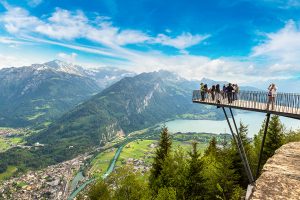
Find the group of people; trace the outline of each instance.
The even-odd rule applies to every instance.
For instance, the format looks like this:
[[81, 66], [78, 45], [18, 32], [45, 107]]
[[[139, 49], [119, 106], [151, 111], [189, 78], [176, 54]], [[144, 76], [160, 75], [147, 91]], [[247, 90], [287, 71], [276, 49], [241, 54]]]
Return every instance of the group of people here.
[[[200, 100], [203, 101], [209, 100], [210, 101], [215, 101], [216, 103], [220, 103], [222, 99], [228, 99], [228, 103], [231, 104], [233, 101], [238, 100], [239, 96], [240, 89], [238, 85], [236, 84], [232, 84], [230, 83], [226, 85], [224, 84], [222, 88], [223, 89], [221, 89], [219, 84], [214, 85], [210, 88], [209, 89], [207, 84], [201, 83], [200, 86]], [[274, 110], [275, 99], [277, 94], [277, 89], [276, 85], [273, 83], [269, 85], [268, 90], [268, 96], [267, 107], [266, 109], [268, 110], [271, 103], [271, 109]]]
[[201, 83], [200, 85], [200, 89], [201, 101], [205, 101], [207, 99], [211, 98], [212, 101], [217, 101], [215, 102], [220, 103], [222, 98], [223, 99], [228, 98], [228, 103], [232, 103], [233, 101], [238, 99], [239, 90], [239, 86], [236, 84], [232, 84], [230, 83], [226, 85], [224, 84], [222, 88], [223, 89], [221, 89], [219, 84], [214, 85], [213, 84], [211, 88], [208, 88], [207, 84]]

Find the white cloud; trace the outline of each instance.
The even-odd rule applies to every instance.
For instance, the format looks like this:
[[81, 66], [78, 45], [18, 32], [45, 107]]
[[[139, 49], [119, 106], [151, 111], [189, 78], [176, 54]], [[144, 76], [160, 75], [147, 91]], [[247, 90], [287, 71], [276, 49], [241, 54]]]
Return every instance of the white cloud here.
[[3, 68], [13, 67], [17, 67], [31, 64], [33, 63], [30, 63], [31, 61], [32, 60], [24, 59], [14, 56], [11, 56], [0, 54], [0, 69]]
[[269, 6], [278, 8], [283, 9], [299, 8], [300, 6], [300, 0], [257, 0], [253, 1], [254, 0], [250, 1], [256, 3], [260, 5], [263, 4], [265, 6]]
[[31, 16], [27, 10], [17, 7], [10, 7], [9, 5], [7, 12], [3, 15], [0, 16], [0, 22], [2, 22], [3, 23], [6, 30], [10, 33], [17, 33], [22, 32], [20, 31], [27, 32], [32, 31], [32, 28], [37, 26], [41, 23], [38, 18]]
[[14, 46], [14, 47], [18, 45], [24, 44], [28, 44], [30, 43], [26, 42], [14, 39], [15, 38], [7, 37], [0, 37], [0, 43]]
[[139, 30], [123, 29], [113, 26], [108, 17], [99, 16], [94, 20], [88, 19], [82, 11], [77, 11], [73, 12], [58, 8], [55, 11], [49, 18], [41, 19], [34, 16], [31, 16], [29, 12], [23, 8], [7, 5], [4, 7], [8, 10], [0, 16], [0, 22], [3, 22], [4, 26], [9, 33], [18, 34], [25, 34], [30, 35], [38, 33], [53, 39], [62, 40], [73, 40], [83, 38], [96, 42], [108, 47], [113, 48], [130, 44], [134, 44], [145, 43], [152, 44], [154, 43], [174, 47], [180, 50], [183, 50], [189, 47], [197, 44], [207, 38], [209, 35], [193, 35], [190, 33], [183, 33], [180, 35], [173, 38], [163, 34], [159, 34], [155, 37], [149, 35]]
[[57, 56], [61, 59], [67, 62], [68, 63], [75, 63], [76, 59], [77, 56], [79, 56], [75, 53], [68, 54], [64, 53], [59, 53]]
[[206, 35], [203, 36], [199, 35], [193, 35], [189, 33], [184, 33], [174, 38], [169, 37], [164, 34], [160, 34], [155, 38], [153, 42], [155, 43], [159, 43], [165, 45], [174, 47], [178, 49], [185, 49], [189, 47], [193, 46], [208, 38], [210, 36]]
[[286, 23], [285, 27], [278, 31], [278, 32], [266, 34], [267, 39], [261, 44], [253, 48], [252, 57], [258, 57], [267, 60], [270, 65], [269, 70], [271, 72], [282, 72], [289, 73], [300, 72], [300, 26], [291, 20]]
[[[102, 16], [98, 17], [94, 20], [90, 20], [82, 11], [70, 11], [57, 8], [49, 17], [40, 19], [30, 15], [28, 11], [21, 8], [5, 5], [7, 10], [4, 14], [0, 15], [0, 20], [8, 32], [23, 40], [20, 41], [9, 38], [0, 38], [0, 43], [17, 43], [25, 40], [37, 43], [43, 43], [60, 46], [79, 51], [91, 53], [107, 57], [112, 60], [112, 63], [117, 63], [121, 66], [125, 66], [134, 71], [139, 72], [150, 71], [162, 69], [173, 71], [187, 78], [199, 79], [205, 77], [221, 80], [228, 80], [234, 82], [250, 82], [274, 79], [283, 79], [291, 76], [291, 72], [299, 72], [299, 61], [298, 56], [300, 52], [300, 35], [299, 26], [293, 21], [288, 22], [283, 29], [275, 33], [266, 34], [267, 40], [254, 48], [250, 58], [223, 58], [213, 59], [203, 56], [199, 56], [189, 55], [186, 49], [201, 42], [209, 37], [209, 35], [201, 35], [184, 32], [180, 35], [176, 36], [171, 36], [170, 30], [165, 34], [159, 34], [156, 36], [152, 36], [142, 31], [127, 29], [122, 29], [113, 25], [110, 19]], [[126, 48], [127, 44], [140, 44], [159, 44], [173, 47], [178, 49], [181, 54], [170, 56], [158, 51], [142, 52]], [[69, 62], [75, 62], [77, 54], [71, 54], [59, 53], [57, 56]], [[74, 41], [81, 38], [89, 40], [97, 45], [87, 46], [78, 44]], [[18, 66], [17, 60], [6, 57], [2, 63], [14, 63]], [[260, 66], [256, 60], [261, 57], [267, 60], [266, 66]]]
[[32, 6], [30, 7], [35, 7], [39, 5], [44, 1], [42, 0], [28, 0], [28, 5]]
[[75, 12], [73, 13], [69, 11], [57, 8], [55, 12], [48, 19], [46, 22], [41, 22], [39, 26], [34, 27], [36, 32], [49, 36], [50, 38], [59, 39], [65, 39], [69, 40], [82, 37], [86, 34], [86, 31], [88, 20], [84, 14], [80, 11]]

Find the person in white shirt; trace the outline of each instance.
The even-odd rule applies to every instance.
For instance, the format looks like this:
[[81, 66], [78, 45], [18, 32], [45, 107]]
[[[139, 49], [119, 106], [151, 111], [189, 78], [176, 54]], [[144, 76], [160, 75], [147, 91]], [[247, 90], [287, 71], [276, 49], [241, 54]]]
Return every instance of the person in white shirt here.
[[270, 103], [272, 104], [271, 109], [274, 110], [275, 99], [277, 94], [277, 88], [273, 82], [268, 88], [268, 96], [267, 111], [269, 108]]

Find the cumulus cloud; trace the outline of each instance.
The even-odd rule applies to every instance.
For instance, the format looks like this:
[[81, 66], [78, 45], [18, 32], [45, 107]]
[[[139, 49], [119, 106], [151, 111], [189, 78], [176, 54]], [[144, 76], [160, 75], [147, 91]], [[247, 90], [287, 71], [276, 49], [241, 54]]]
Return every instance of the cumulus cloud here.
[[86, 27], [88, 20], [85, 16], [81, 11], [77, 11], [73, 13], [69, 11], [57, 8], [55, 12], [48, 19], [46, 22], [42, 21], [37, 26], [33, 27], [36, 32], [40, 33], [55, 39], [65, 39], [69, 40], [77, 38], [83, 37], [85, 33]]
[[3, 23], [5, 28], [9, 33], [13, 33], [13, 34], [21, 32], [27, 32], [31, 31], [32, 28], [37, 26], [41, 23], [39, 19], [33, 16], [30, 16], [29, 12], [27, 10], [17, 7], [11, 7], [6, 6], [7, 10], [8, 9], [6, 13], [5, 14], [0, 16], [0, 22], [2, 22]]
[[272, 72], [285, 72], [289, 73], [300, 72], [300, 56], [299, 58], [300, 52], [300, 25], [294, 21], [290, 19], [282, 29], [274, 33], [267, 33], [266, 36], [267, 39], [262, 43], [255, 47], [253, 49], [252, 57], [258, 57], [263, 58], [269, 61], [269, 63], [273, 63], [268, 69]]

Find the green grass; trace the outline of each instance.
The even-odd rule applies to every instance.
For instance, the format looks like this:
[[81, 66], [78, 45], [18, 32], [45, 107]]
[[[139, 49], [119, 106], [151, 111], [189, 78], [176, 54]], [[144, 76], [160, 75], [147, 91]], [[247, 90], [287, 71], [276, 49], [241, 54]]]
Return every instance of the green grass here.
[[5, 139], [0, 136], [0, 152], [6, 151], [9, 147], [10, 146]]
[[139, 159], [144, 160], [147, 164], [151, 164], [153, 159], [154, 158], [148, 158], [149, 156], [152, 157], [155, 151], [155, 148], [148, 147], [153, 143], [155, 143], [158, 141], [154, 140], [140, 140], [140, 139], [129, 143], [124, 147], [116, 164], [116, 166], [118, 166], [122, 165], [122, 161], [126, 161], [128, 158]]
[[9, 149], [14, 145], [20, 144], [24, 142], [23, 141], [24, 137], [23, 136], [9, 137], [0, 136], [0, 152], [3, 152]]
[[24, 188], [22, 187], [29, 185], [25, 182], [21, 181], [22, 182], [18, 182], [17, 185], [18, 188]]
[[116, 152], [117, 149], [113, 148], [107, 150], [106, 151], [99, 154], [92, 160], [91, 164], [90, 173], [94, 175], [95, 176], [101, 176], [105, 173], [109, 166], [110, 162], [114, 156]]
[[9, 141], [14, 144], [18, 144], [23, 142], [23, 138], [21, 137], [16, 137], [12, 138], [9, 138]]
[[42, 116], [46, 113], [40, 112], [38, 113], [37, 113], [34, 115], [26, 117], [28, 121], [29, 120], [34, 120], [41, 116]]
[[0, 173], [0, 181], [3, 180], [10, 178], [17, 170], [18, 169], [14, 166], [8, 166], [7, 170], [3, 173]]
[[[123, 162], [130, 158], [136, 159], [143, 160], [148, 164], [150, 165], [152, 163], [154, 154], [156, 148], [151, 148], [150, 145], [159, 141], [155, 140], [137, 140], [127, 144], [123, 149], [118, 160], [116, 164], [116, 166], [121, 166]], [[190, 151], [192, 147], [192, 140], [186, 141], [179, 141], [173, 140], [173, 145], [172, 143], [173, 150], [178, 149], [176, 148], [180, 147], [186, 152]], [[207, 146], [207, 144], [203, 143], [198, 143], [198, 149], [202, 154]]]

